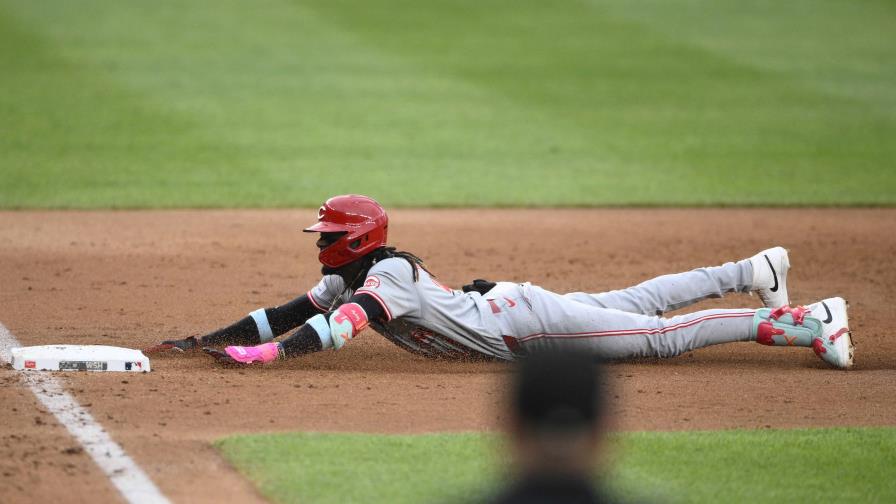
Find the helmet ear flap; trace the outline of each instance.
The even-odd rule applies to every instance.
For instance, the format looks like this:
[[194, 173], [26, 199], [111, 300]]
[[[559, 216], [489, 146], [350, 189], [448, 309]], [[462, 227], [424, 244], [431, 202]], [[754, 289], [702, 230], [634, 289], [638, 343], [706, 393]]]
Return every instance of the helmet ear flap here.
[[366, 243], [369, 239], [369, 234], [366, 234], [351, 242], [348, 246], [349, 249], [355, 250], [361, 247], [362, 243]]

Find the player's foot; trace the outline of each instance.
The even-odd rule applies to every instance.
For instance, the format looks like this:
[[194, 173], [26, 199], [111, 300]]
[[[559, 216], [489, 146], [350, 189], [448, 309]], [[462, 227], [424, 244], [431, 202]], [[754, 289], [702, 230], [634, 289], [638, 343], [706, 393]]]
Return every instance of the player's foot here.
[[800, 306], [792, 307], [786, 305], [775, 309], [764, 308], [756, 310], [753, 321], [752, 335], [758, 343], [765, 345], [782, 346], [796, 346], [811, 347], [815, 339], [823, 336], [823, 325], [821, 321], [813, 316], [808, 308]]
[[787, 250], [782, 247], [775, 247], [762, 251], [749, 259], [752, 265], [753, 275], [751, 289], [757, 292], [764, 306], [771, 308], [778, 308], [789, 304], [786, 279], [790, 264]]
[[843, 298], [833, 297], [808, 306], [811, 311], [811, 316], [821, 321], [823, 325], [823, 332], [821, 337], [814, 339], [812, 343], [813, 349], [818, 356], [826, 362], [835, 367], [845, 369], [854, 365], [854, 347], [848, 325], [847, 304]]

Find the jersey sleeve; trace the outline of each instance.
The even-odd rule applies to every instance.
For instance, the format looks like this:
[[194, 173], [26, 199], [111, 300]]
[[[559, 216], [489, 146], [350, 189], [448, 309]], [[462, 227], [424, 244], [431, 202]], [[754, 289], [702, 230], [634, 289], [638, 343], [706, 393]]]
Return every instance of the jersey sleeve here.
[[405, 259], [391, 258], [382, 261], [373, 266], [369, 272], [362, 287], [356, 291], [355, 295], [366, 294], [375, 299], [384, 310], [386, 319], [390, 320], [408, 315], [418, 315], [421, 308], [421, 303], [414, 279], [412, 267]]
[[340, 302], [334, 304], [334, 300], [343, 295], [344, 290], [344, 282], [339, 275], [325, 275], [318, 284], [307, 293], [309, 299], [320, 311], [325, 312], [329, 311], [337, 306]]

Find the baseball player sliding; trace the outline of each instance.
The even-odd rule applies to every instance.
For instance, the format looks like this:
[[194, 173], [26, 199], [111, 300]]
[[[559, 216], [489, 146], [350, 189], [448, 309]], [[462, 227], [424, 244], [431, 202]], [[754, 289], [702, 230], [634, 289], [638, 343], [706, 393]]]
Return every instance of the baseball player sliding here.
[[[317, 233], [323, 279], [307, 293], [279, 307], [258, 309], [232, 325], [199, 337], [165, 341], [155, 349], [185, 350], [200, 348], [224, 364], [264, 363], [329, 349], [339, 350], [369, 326], [405, 350], [431, 358], [511, 360], [540, 349], [573, 349], [605, 359], [675, 356], [705, 346], [738, 341], [754, 341], [769, 346], [808, 346], [827, 363], [839, 369], [853, 366], [853, 346], [848, 327], [846, 302], [838, 296], [807, 306], [789, 307], [786, 278], [790, 264], [786, 249], [774, 247], [745, 260], [658, 277], [630, 288], [602, 293], [555, 293], [529, 283], [475, 281], [458, 291], [440, 284], [417, 256], [387, 246], [388, 216], [374, 199], [356, 194], [329, 198], [318, 211], [318, 222], [303, 231]], [[757, 292], [765, 309], [713, 309], [668, 318], [663, 315], [707, 298], [720, 298], [727, 292]], [[273, 339], [293, 331], [279, 342]]]

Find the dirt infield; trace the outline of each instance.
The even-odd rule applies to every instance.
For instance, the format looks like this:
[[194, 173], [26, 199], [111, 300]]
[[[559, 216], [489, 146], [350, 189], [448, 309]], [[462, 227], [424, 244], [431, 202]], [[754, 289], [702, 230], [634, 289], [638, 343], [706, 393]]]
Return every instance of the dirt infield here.
[[[870, 209], [840, 210], [657, 210], [408, 210], [392, 212], [391, 242], [422, 256], [444, 284], [458, 286], [476, 277], [529, 281], [557, 291], [602, 291], [627, 286], [657, 275], [740, 258], [777, 243], [790, 249], [793, 266], [789, 280], [792, 302], [803, 303], [838, 294], [851, 301], [851, 324], [858, 348], [856, 369], [846, 373], [828, 369], [808, 349], [770, 348], [748, 342], [705, 349], [670, 360], [612, 364], [618, 428], [629, 430], [791, 427], [896, 424], [896, 310], [889, 304], [896, 294], [896, 210]], [[24, 344], [73, 343], [144, 347], [165, 338], [198, 334], [237, 319], [260, 306], [271, 306], [301, 294], [318, 280], [314, 240], [297, 229], [315, 215], [312, 210], [285, 211], [0, 212], [0, 319]], [[338, 353], [326, 353], [248, 370], [223, 370], [202, 354], [153, 358], [153, 373], [142, 375], [72, 373], [59, 377], [173, 501], [259, 501], [256, 492], [217, 456], [208, 441], [232, 433], [289, 430], [408, 432], [499, 429], [502, 382], [508, 367], [502, 364], [433, 362], [404, 353], [371, 331]], [[20, 383], [15, 372], [5, 368], [0, 371], [0, 501], [113, 500], [116, 492], [77, 444]], [[699, 307], [758, 307], [758, 298], [737, 294]]]

